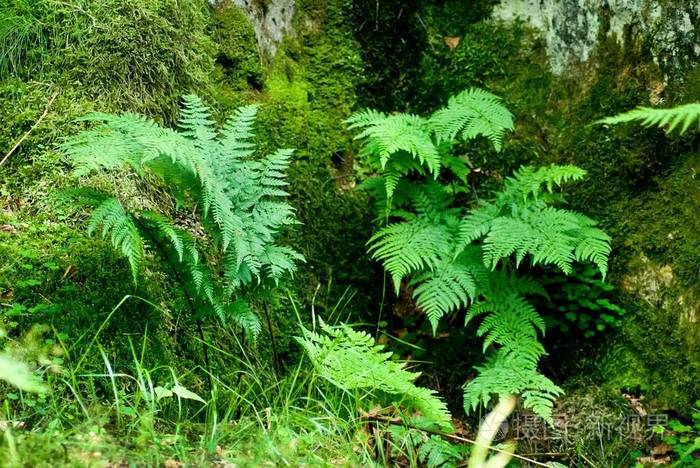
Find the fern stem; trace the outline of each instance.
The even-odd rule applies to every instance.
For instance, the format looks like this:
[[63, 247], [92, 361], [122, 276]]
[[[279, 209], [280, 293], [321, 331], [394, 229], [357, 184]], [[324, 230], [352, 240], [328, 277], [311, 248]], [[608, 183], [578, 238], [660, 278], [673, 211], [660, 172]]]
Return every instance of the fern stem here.
[[277, 351], [275, 334], [273, 329], [267, 304], [265, 304], [263, 309], [268, 327], [269, 332], [271, 339], [271, 344], [273, 355], [273, 363], [276, 377], [279, 382], [281, 376], [279, 356]]
[[[213, 390], [212, 369], [209, 356], [208, 348], [208, 344], [206, 340], [203, 328], [201, 319], [197, 319], [196, 323], [198, 331], [202, 344], [202, 349], [204, 354], [205, 364], [206, 365], [209, 388], [210, 395], [213, 395]], [[193, 304], [190, 302], [191, 306]]]
[[[145, 232], [148, 237], [153, 243], [171, 270], [173, 275], [178, 283], [180, 284], [180, 288], [188, 304], [191, 313], [193, 317], [198, 313], [193, 300], [187, 289], [187, 286], [185, 281], [168, 254], [167, 250], [163, 246], [161, 242], [154, 236], [150, 229], [146, 226], [136, 217], [134, 217], [136, 223], [140, 228], [142, 232]], [[202, 349], [204, 356], [207, 373], [210, 395], [213, 391], [212, 368], [210, 362], [209, 354], [205, 337], [202, 325], [202, 320], [198, 318], [196, 324], [202, 344]]]

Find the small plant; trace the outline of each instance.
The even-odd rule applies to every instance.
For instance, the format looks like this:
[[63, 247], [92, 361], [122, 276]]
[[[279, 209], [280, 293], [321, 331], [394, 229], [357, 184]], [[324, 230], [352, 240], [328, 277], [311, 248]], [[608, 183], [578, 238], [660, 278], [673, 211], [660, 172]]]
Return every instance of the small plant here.
[[216, 129], [209, 110], [197, 96], [185, 96], [178, 131], [162, 127], [142, 116], [133, 114], [114, 115], [95, 113], [81, 120], [102, 123], [71, 138], [62, 147], [75, 166], [75, 176], [85, 176], [97, 171], [125, 172], [140, 179], [146, 196], [149, 190], [164, 190], [171, 199], [171, 208], [157, 211], [141, 208], [138, 200], [125, 199], [116, 188], [112, 194], [86, 188], [66, 192], [75, 207], [92, 207], [88, 229], [89, 234], [97, 232], [127, 259], [135, 282], [148, 251], [166, 263], [174, 281], [178, 282], [194, 317], [200, 318], [215, 315], [222, 320], [233, 319], [254, 337], [259, 333], [261, 324], [244, 299], [256, 289], [273, 286], [286, 275], [292, 274], [303, 256], [293, 249], [276, 242], [282, 228], [297, 223], [293, 208], [284, 201], [285, 173], [293, 150], [281, 149], [265, 157], [255, 157], [253, 125], [257, 109], [254, 105], [241, 107], [231, 115], [220, 130]]
[[460, 466], [469, 454], [470, 446], [454, 444], [437, 435], [429, 435], [422, 431], [398, 425], [393, 425], [387, 430], [393, 442], [392, 449], [392, 457], [398, 459], [404, 457], [410, 460], [416, 459], [429, 468], [450, 468]]
[[[320, 321], [320, 332], [315, 332], [302, 327], [302, 337], [296, 338], [312, 362], [317, 374], [343, 390], [360, 390], [371, 393], [382, 392], [396, 409], [405, 408], [409, 411], [418, 411], [423, 425], [433, 425], [444, 431], [452, 431], [451, 416], [444, 402], [439, 399], [432, 390], [414, 385], [414, 381], [419, 377], [421, 373], [406, 371], [407, 364], [391, 361], [392, 353], [383, 351], [383, 346], [375, 344], [374, 339], [367, 333], [354, 330], [346, 325], [332, 327]], [[381, 395], [373, 395], [380, 400]]]
[[[362, 153], [380, 174], [364, 184], [378, 201], [379, 217], [386, 223], [368, 241], [371, 257], [382, 262], [389, 274], [396, 293], [406, 278], [418, 308], [426, 314], [436, 332], [441, 317], [466, 309], [465, 323], [482, 319], [476, 334], [484, 339], [483, 348], [488, 357], [485, 364], [477, 367], [479, 374], [464, 386], [464, 404], [467, 412], [489, 403], [493, 396], [522, 395], [525, 406], [550, 422], [554, 400], [563, 390], [537, 371], [538, 360], [545, 352], [537, 337], [545, 332], [545, 322], [527, 297], [547, 295], [539, 282], [519, 272], [528, 258], [530, 265], [552, 266], [566, 274], [572, 273], [575, 262], [592, 263], [604, 278], [606, 271], [611, 239], [588, 216], [559, 207], [566, 201], [557, 189], [567, 182], [582, 180], [586, 173], [576, 166], [524, 167], [505, 180], [503, 190], [471, 207], [467, 207], [462, 194], [470, 191], [465, 180], [470, 171], [466, 160], [453, 154], [453, 145], [484, 135], [500, 151], [504, 133], [513, 128], [512, 116], [496, 96], [481, 90], [471, 89], [451, 98], [447, 106], [427, 118], [410, 115], [388, 115], [371, 110], [358, 113], [349, 119], [350, 127], [363, 129], [356, 138], [364, 140]], [[444, 168], [452, 175], [443, 174]]]
[[672, 447], [675, 459], [671, 466], [678, 467], [700, 467], [700, 400], [697, 400], [693, 409], [692, 422], [689, 426], [675, 419], [669, 421], [668, 428], [660, 426], [656, 426], [652, 429], [655, 433], [661, 435], [665, 443]]
[[627, 312], [611, 300], [611, 293], [616, 289], [612, 285], [603, 281], [597, 276], [598, 272], [590, 264], [578, 269], [565, 279], [558, 275], [544, 276], [541, 281], [549, 292], [551, 301], [544, 301], [543, 308], [549, 312], [546, 319], [552, 323], [548, 326], [556, 327], [563, 333], [583, 334], [584, 338], [591, 338], [606, 331], [620, 327], [622, 318]]

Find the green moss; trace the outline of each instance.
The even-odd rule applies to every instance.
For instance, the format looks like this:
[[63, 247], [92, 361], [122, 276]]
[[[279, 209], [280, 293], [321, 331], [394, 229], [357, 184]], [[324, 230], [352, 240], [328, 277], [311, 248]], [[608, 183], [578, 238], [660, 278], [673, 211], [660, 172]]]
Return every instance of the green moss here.
[[[105, 243], [84, 237], [83, 220], [67, 214], [55, 205], [55, 191], [74, 185], [70, 170], [56, 146], [62, 139], [86, 126], [74, 120], [94, 110], [119, 112], [130, 111], [145, 113], [160, 121], [172, 122], [181, 95], [192, 91], [207, 96], [215, 83], [213, 43], [208, 36], [208, 10], [204, 2], [164, 0], [55, 3], [51, 1], [10, 0], [0, 14], [12, 13], [39, 27], [35, 29], [38, 39], [24, 42], [12, 77], [0, 81], [1, 146], [11, 148], [37, 121], [55, 90], [60, 92], [44, 118], [0, 170], [0, 198], [9, 211], [6, 222], [18, 228], [0, 240], [0, 287], [10, 295], [18, 315], [9, 317], [21, 330], [33, 323], [49, 323], [57, 333], [66, 334], [72, 357], [83, 352], [90, 338], [126, 294], [135, 294], [163, 307], [155, 308], [135, 299], [128, 300], [110, 319], [99, 340], [111, 357], [126, 365], [133, 361], [127, 336], [137, 343], [147, 334], [149, 346], [148, 363], [180, 362], [185, 369], [201, 363], [201, 345], [192, 338], [194, 325], [182, 309], [177, 288], [168, 282], [157, 264], [150, 265], [136, 289], [130, 281], [125, 263]], [[98, 353], [92, 353], [86, 367], [99, 371], [104, 365]], [[36, 256], [39, 263], [25, 262], [14, 254], [19, 251]], [[43, 263], [54, 265], [47, 270]]]
[[180, 96], [187, 92], [206, 93], [213, 70], [213, 45], [206, 32], [207, 25], [206, 4], [193, 0], [138, 0], [95, 2], [81, 1], [74, 5], [43, 0], [32, 2], [24, 0], [11, 0], [0, 14], [12, 21], [23, 22], [34, 35], [32, 39], [18, 42], [14, 52], [16, 67], [11, 70], [16, 77], [51, 83], [64, 89], [70, 88], [83, 95], [85, 100], [98, 102], [102, 110], [133, 110], [169, 120], [175, 115]]
[[[104, 322], [106, 326], [101, 337], [101, 343], [109, 349], [111, 357], [125, 363], [133, 361], [126, 336], [130, 336], [138, 343], [146, 330], [150, 330], [148, 363], [152, 365], [172, 359], [173, 342], [171, 337], [161, 333], [164, 318], [160, 312], [137, 300], [128, 301], [107, 321], [110, 311], [128, 294], [151, 298], [162, 297], [164, 293], [156, 281], [144, 281], [143, 286], [136, 289], [131, 285], [127, 267], [109, 245], [86, 237], [42, 216], [29, 217], [5, 214], [0, 222], [10, 228], [0, 232], [0, 258], [7, 259], [0, 264], [0, 295], [4, 306], [0, 314], [0, 327], [7, 329], [28, 329], [34, 322], [50, 325], [52, 331], [49, 338], [55, 338], [54, 334], [60, 334], [69, 352], [68, 358], [76, 359]], [[96, 372], [104, 367], [98, 354], [93, 354], [86, 364], [86, 368]]]
[[289, 233], [289, 240], [303, 252], [308, 262], [294, 282], [293, 294], [304, 306], [311, 302], [317, 286], [330, 283], [332, 291], [323, 295], [323, 304], [316, 303], [317, 310], [330, 310], [347, 287], [359, 291], [354, 306], [364, 314], [379, 294], [381, 284], [372, 275], [373, 268], [366, 258], [364, 245], [371, 228], [371, 216], [366, 198], [352, 189], [353, 181], [349, 178], [353, 165], [352, 139], [342, 122], [352, 111], [356, 104], [356, 87], [362, 78], [362, 64], [350, 17], [350, 2], [341, 0], [307, 2], [297, 6], [298, 15], [295, 19], [296, 36], [286, 40], [267, 71], [258, 126], [258, 142], [263, 152], [279, 147], [296, 148], [294, 159], [289, 171], [291, 202], [297, 209], [302, 226]]
[[262, 85], [262, 64], [258, 49], [254, 30], [245, 13], [230, 0], [226, 0], [217, 4], [213, 15], [214, 31], [213, 38], [217, 46], [216, 62], [224, 77], [226, 85], [234, 90], [260, 89]]

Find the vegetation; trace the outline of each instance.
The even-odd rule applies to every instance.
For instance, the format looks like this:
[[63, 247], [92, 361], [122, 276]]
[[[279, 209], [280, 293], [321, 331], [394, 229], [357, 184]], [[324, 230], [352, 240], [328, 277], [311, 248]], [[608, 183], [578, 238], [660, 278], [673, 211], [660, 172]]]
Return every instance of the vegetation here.
[[[543, 319], [526, 299], [526, 295], [547, 295], [541, 284], [530, 278], [520, 276], [514, 272], [528, 256], [532, 265], [554, 265], [564, 273], [571, 273], [573, 261], [592, 261], [604, 277], [607, 271], [610, 238], [587, 216], [552, 206], [563, 198], [553, 190], [569, 180], [580, 180], [586, 172], [572, 166], [553, 166], [536, 170], [524, 166], [505, 182], [505, 188], [491, 201], [482, 203], [467, 212], [457, 207], [456, 195], [469, 192], [469, 187], [435, 183], [445, 165], [463, 185], [469, 172], [467, 162], [450, 153], [450, 147], [458, 138], [469, 140], [481, 135], [487, 136], [497, 151], [501, 149], [504, 131], [513, 127], [511, 116], [495, 96], [481, 90], [473, 89], [460, 93], [428, 119], [401, 115], [388, 116], [372, 111], [358, 113], [350, 119], [351, 126], [366, 128], [357, 138], [365, 138], [364, 155], [374, 159], [382, 181], [378, 197], [386, 207], [379, 215], [390, 222], [370, 239], [369, 250], [373, 257], [380, 260], [390, 275], [397, 295], [404, 278], [408, 276], [417, 307], [426, 313], [435, 333], [440, 317], [467, 307], [465, 323], [485, 315], [476, 335], [484, 338], [484, 352], [494, 345], [498, 346], [489, 356], [486, 365], [477, 367], [479, 375], [464, 386], [465, 410], [475, 410], [480, 403], [487, 405], [494, 396], [523, 395], [525, 406], [552, 423], [553, 401], [563, 390], [536, 371], [537, 363], [545, 351], [536, 336], [546, 330]], [[411, 172], [432, 175], [427, 182], [408, 182]]]
[[[304, 0], [293, 2], [249, 2], [245, 9], [232, 0], [6, 0], [0, 7], [0, 466], [409, 466], [413, 467], [594, 466], [696, 466], [700, 459], [698, 414], [700, 359], [697, 311], [699, 261], [698, 100], [697, 42], [690, 28], [679, 43], [632, 26], [615, 35], [617, 5], [602, 12], [590, 56], [557, 76], [549, 70], [550, 45], [527, 21], [503, 22], [491, 18], [496, 1]], [[696, 24], [688, 6], [678, 4], [677, 13]]]
[[[279, 281], [284, 275], [293, 273], [303, 256], [291, 248], [274, 244], [280, 228], [296, 223], [292, 207], [280, 199], [287, 196], [285, 174], [293, 150], [283, 149], [261, 159], [254, 159], [253, 125], [257, 108], [253, 106], [240, 107], [227, 121], [218, 136], [209, 111], [197, 96], [185, 96], [180, 124], [181, 133], [166, 129], [141, 116], [131, 114], [119, 115], [92, 114], [82, 120], [102, 121], [106, 124], [84, 132], [66, 142], [62, 147], [75, 166], [75, 175], [87, 175], [95, 171], [128, 169], [145, 180], [164, 183], [174, 201], [165, 205], [175, 209], [168, 215], [152, 210], [129, 211], [125, 206], [129, 201], [95, 190], [72, 190], [66, 194], [82, 206], [94, 206], [88, 228], [90, 235], [101, 226], [103, 239], [109, 234], [113, 246], [127, 259], [135, 282], [144, 257], [146, 243], [169, 265], [194, 316], [216, 315], [222, 320], [232, 318], [254, 337], [262, 330], [259, 321], [242, 300], [231, 301], [232, 294], [253, 283], [263, 288]], [[186, 219], [187, 213], [201, 211], [201, 221]], [[197, 243], [209, 244], [209, 252], [201, 253]], [[206, 258], [218, 258], [216, 265], [208, 264]], [[205, 230], [205, 237], [197, 234], [197, 228]], [[191, 227], [189, 231], [175, 223]]]

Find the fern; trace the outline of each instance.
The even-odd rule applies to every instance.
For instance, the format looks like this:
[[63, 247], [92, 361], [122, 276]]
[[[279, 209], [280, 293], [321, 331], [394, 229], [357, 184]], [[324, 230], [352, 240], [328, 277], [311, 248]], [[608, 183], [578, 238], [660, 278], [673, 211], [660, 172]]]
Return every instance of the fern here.
[[563, 390], [546, 377], [538, 372], [527, 360], [520, 359], [517, 355], [497, 350], [487, 361], [484, 365], [474, 367], [478, 372], [477, 376], [465, 385], [463, 394], [465, 409], [474, 411], [482, 404], [488, 404], [494, 394], [502, 398], [510, 395], [522, 395], [525, 407], [552, 424], [552, 411], [555, 399], [562, 394]]
[[640, 106], [630, 111], [613, 116], [600, 119], [594, 123], [601, 124], [616, 125], [621, 123], [636, 122], [640, 122], [643, 126], [665, 128], [667, 133], [671, 133], [680, 126], [679, 134], [684, 134], [697, 120], [700, 125], [700, 103], [691, 103], [667, 109], [660, 109]]
[[478, 297], [478, 293], [487, 279], [488, 273], [479, 260], [480, 250], [475, 247], [462, 252], [456, 259], [449, 259], [435, 268], [416, 274], [409, 284], [413, 287], [413, 295], [419, 308], [425, 312], [435, 332], [440, 318], [444, 315], [454, 310], [465, 307]]
[[580, 180], [586, 172], [573, 166], [551, 166], [536, 170], [525, 167], [515, 172], [514, 176], [506, 180], [504, 190], [498, 194], [494, 201], [485, 203], [466, 216], [460, 224], [459, 241], [467, 245], [483, 237], [484, 264], [493, 269], [501, 261], [514, 255], [518, 266], [526, 256], [531, 255], [533, 265], [554, 265], [567, 274], [571, 273], [573, 261], [593, 261], [604, 278], [608, 267], [607, 259], [611, 249], [609, 236], [596, 227], [596, 222], [582, 214], [554, 207], [549, 204], [561, 199], [553, 195], [554, 188], [570, 180]]
[[[587, 172], [575, 166], [522, 167], [504, 181], [503, 191], [469, 209], [462, 208], [456, 196], [471, 189], [459, 185], [467, 183], [468, 170], [463, 160], [449, 153], [453, 142], [486, 136], [497, 151], [501, 149], [504, 132], [513, 129], [512, 116], [495, 95], [473, 88], [453, 97], [445, 108], [438, 110], [426, 121], [413, 116], [389, 116], [372, 110], [359, 113], [351, 118], [351, 128], [366, 128], [357, 138], [367, 139], [362, 153], [376, 161], [379, 175], [363, 186], [377, 199], [378, 219], [386, 223], [368, 240], [368, 251], [373, 259], [379, 260], [390, 275], [396, 293], [404, 280], [412, 291], [417, 307], [425, 313], [435, 332], [442, 316], [466, 309], [465, 323], [479, 321], [475, 334], [483, 340], [483, 351], [490, 356], [486, 366], [477, 367], [479, 375], [465, 385], [465, 407], [468, 411], [489, 403], [493, 396], [521, 395], [526, 407], [550, 421], [553, 402], [562, 390], [537, 371], [538, 361], [546, 353], [538, 338], [545, 333], [545, 322], [530, 302], [531, 295], [547, 295], [538, 281], [515, 273], [526, 264], [557, 267], [565, 274], [571, 273], [574, 262], [592, 262], [605, 278], [610, 250], [610, 237], [585, 215], [560, 207], [565, 201], [559, 190], [565, 183], [583, 180]], [[448, 186], [435, 181], [436, 167], [414, 156], [407, 142], [418, 140], [421, 131], [423, 142], [431, 141], [441, 154], [438, 170], [446, 166], [457, 180]], [[376, 140], [391, 137], [403, 146], [393, 147]]]
[[390, 360], [392, 353], [383, 351], [383, 346], [375, 344], [374, 340], [369, 334], [354, 330], [346, 325], [331, 327], [321, 320], [320, 327], [322, 332], [319, 333], [302, 328], [303, 337], [295, 337], [302, 346], [312, 362], [318, 374], [340, 388], [347, 390], [358, 389], [373, 391], [379, 390], [391, 396], [398, 407], [403, 406], [410, 410], [418, 410], [423, 418], [438, 426], [441, 430], [452, 431], [451, 417], [444, 402], [435, 396], [435, 392], [426, 388], [416, 386], [414, 382], [420, 374], [406, 370], [406, 364]]
[[[135, 281], [143, 259], [145, 246], [151, 248], [170, 264], [185, 292], [197, 299], [198, 316], [207, 311], [223, 319], [233, 319], [254, 336], [260, 331], [259, 322], [250, 309], [243, 308], [236, 297], [248, 294], [243, 290], [276, 285], [282, 278], [293, 273], [304, 257], [293, 249], [276, 243], [281, 231], [296, 222], [293, 208], [285, 201], [286, 172], [293, 150], [283, 149], [263, 157], [255, 157], [253, 126], [257, 110], [255, 105], [241, 107], [230, 116], [221, 129], [217, 129], [209, 109], [196, 95], [184, 96], [178, 131], [162, 127], [148, 118], [133, 114], [116, 115], [97, 113], [84, 117], [82, 121], [102, 123], [69, 138], [62, 147], [74, 164], [76, 176], [84, 176], [96, 171], [133, 171], [147, 182], [159, 179], [169, 190], [179, 207], [186, 208], [188, 213], [198, 210], [200, 217], [188, 223], [202, 225], [207, 235], [195, 237], [188, 230], [178, 226], [172, 212], [134, 211], [129, 213], [114, 196], [102, 201], [93, 212], [89, 228], [90, 233], [101, 225], [104, 236], [110, 232], [113, 246], [127, 258]], [[77, 206], [95, 205], [88, 195], [72, 196]], [[202, 247], [222, 260], [215, 262], [203, 262]]]
[[351, 129], [362, 130], [354, 139], [364, 140], [360, 155], [369, 161], [381, 175], [385, 182], [386, 196], [391, 199], [399, 180], [410, 172], [416, 171], [422, 174], [428, 173], [437, 178], [443, 165], [464, 180], [468, 170], [462, 161], [445, 153], [441, 149], [443, 142], [454, 143], [460, 138], [466, 141], [481, 136], [487, 137], [498, 152], [501, 148], [503, 136], [506, 131], [513, 129], [512, 115], [501, 103], [499, 98], [483, 90], [472, 88], [461, 93], [449, 100], [448, 106], [437, 111], [428, 119], [416, 115], [404, 114], [389, 115], [373, 110], [358, 111], [346, 121]]

